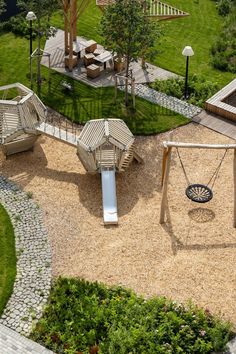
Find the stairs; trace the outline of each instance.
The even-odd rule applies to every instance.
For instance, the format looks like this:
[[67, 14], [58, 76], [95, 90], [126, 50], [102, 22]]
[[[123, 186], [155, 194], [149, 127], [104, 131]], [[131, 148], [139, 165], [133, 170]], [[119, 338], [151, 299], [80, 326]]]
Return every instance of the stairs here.
[[121, 172], [125, 171], [125, 169], [129, 166], [133, 159], [134, 159], [139, 163], [144, 163], [144, 161], [138, 154], [135, 150], [134, 146], [132, 145], [127, 152], [124, 159], [122, 164], [119, 170]]

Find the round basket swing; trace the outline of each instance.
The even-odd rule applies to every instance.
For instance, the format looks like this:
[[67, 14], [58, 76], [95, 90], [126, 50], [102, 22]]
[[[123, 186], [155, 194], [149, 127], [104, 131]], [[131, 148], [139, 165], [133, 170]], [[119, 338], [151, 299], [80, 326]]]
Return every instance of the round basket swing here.
[[219, 173], [220, 168], [227, 152], [227, 148], [225, 151], [218, 165], [210, 179], [207, 184], [202, 184], [198, 183], [192, 184], [189, 180], [179, 152], [178, 148], [176, 148], [178, 157], [179, 157], [180, 163], [186, 179], [188, 185], [185, 191], [186, 196], [192, 201], [198, 203], [205, 203], [210, 201], [213, 197], [213, 188], [216, 180]]

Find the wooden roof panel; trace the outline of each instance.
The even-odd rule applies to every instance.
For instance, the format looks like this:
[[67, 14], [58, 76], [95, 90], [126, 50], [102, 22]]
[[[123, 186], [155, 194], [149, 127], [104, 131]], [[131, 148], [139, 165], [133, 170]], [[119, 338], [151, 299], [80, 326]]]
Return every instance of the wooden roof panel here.
[[119, 119], [99, 119], [97, 120], [92, 120], [87, 122], [80, 135], [78, 139], [78, 144], [85, 148], [86, 145], [87, 150], [94, 150], [101, 145], [106, 141], [108, 141], [121, 149], [127, 149], [133, 141], [135, 139], [129, 129], [123, 121]]
[[[149, 1], [144, 1], [142, 2], [144, 10], [144, 14], [145, 13], [147, 17], [154, 17], [159, 19], [160, 20], [168, 20], [181, 17], [189, 16], [189, 14], [170, 5], [162, 2], [158, 0], [147, 0]], [[96, 5], [102, 8], [115, 2], [115, 0], [96, 0]]]

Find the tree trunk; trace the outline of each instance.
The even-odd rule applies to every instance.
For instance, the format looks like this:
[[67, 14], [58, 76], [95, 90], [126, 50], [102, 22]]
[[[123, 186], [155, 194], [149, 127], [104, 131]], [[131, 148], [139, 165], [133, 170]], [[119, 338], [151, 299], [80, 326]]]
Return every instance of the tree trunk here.
[[125, 105], [128, 106], [128, 75], [129, 65], [130, 59], [128, 55], [126, 58], [126, 69], [125, 78], [126, 76], [125, 85]]

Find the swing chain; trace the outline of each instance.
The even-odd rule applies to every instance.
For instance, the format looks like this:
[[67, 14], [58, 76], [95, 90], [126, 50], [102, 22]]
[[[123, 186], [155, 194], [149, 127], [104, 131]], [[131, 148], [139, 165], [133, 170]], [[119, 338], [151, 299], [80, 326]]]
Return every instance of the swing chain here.
[[225, 151], [221, 159], [219, 164], [213, 174], [209, 181], [208, 180], [207, 186], [209, 186], [212, 181], [211, 189], [213, 189], [214, 186], [217, 178], [219, 174], [220, 169], [222, 164], [227, 152], [228, 152], [228, 149], [225, 149]]
[[[224, 159], [225, 159], [226, 154], [228, 151], [227, 147], [221, 159], [219, 164], [213, 174], [210, 178], [207, 184], [205, 185], [208, 187], [212, 181], [211, 189], [213, 189], [214, 186], [217, 178], [219, 174], [220, 169]], [[178, 147], [176, 147], [178, 157], [180, 161], [181, 166], [184, 173], [185, 178], [188, 185], [192, 185], [191, 184], [188, 177], [184, 166], [179, 152]]]

